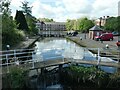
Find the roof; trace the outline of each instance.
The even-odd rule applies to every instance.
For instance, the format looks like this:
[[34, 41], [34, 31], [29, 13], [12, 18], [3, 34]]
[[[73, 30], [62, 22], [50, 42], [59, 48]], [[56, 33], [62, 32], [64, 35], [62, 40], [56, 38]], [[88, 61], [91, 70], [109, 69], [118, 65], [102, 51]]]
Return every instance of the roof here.
[[102, 32], [103, 28], [102, 30], [98, 25], [96, 25], [94, 26], [88, 30], [95, 31], [100, 31], [101, 30]]
[[43, 22], [46, 24], [54, 24], [61, 25], [65, 25], [65, 22]]

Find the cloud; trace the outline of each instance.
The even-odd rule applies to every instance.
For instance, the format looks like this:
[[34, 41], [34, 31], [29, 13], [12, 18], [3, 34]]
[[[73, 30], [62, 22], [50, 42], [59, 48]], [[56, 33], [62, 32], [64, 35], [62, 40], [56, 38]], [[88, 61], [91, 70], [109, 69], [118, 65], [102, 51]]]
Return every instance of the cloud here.
[[[24, 0], [11, 0], [10, 7], [12, 12], [12, 16], [15, 16], [16, 12], [16, 10], [21, 10], [20, 6], [22, 6], [22, 2], [26, 1]], [[30, 3], [32, 3], [31, 0], [26, 0]], [[31, 5], [30, 4], [30, 6], [31, 6]]]
[[67, 11], [71, 13], [90, 13], [92, 9], [92, 6], [90, 2], [92, 1], [88, 0], [63, 0], [63, 2]]
[[[55, 17], [63, 15], [64, 11], [65, 12], [64, 8], [60, 5], [61, 3], [60, 2], [56, 2], [54, 6], [51, 6], [53, 5], [46, 3], [48, 4], [44, 3], [43, 3], [38, 0], [34, 1], [32, 5], [33, 5], [32, 12], [33, 15], [39, 17], [39, 18], [42, 17], [51, 18], [55, 18]], [[59, 6], [59, 7], [58, 8], [58, 6]]]
[[[103, 16], [117, 16], [118, 14], [118, 1], [120, 0], [28, 0], [26, 1], [30, 2], [30, 6], [33, 6], [32, 11], [32, 15], [36, 17], [37, 18], [44, 18], [42, 17], [48, 18], [52, 18], [57, 21], [64, 21], [69, 18], [70, 19], [75, 19], [85, 16], [94, 17], [98, 17], [96, 18]], [[12, 0], [11, 4], [12, 8], [12, 11], [15, 15], [15, 11], [16, 9], [20, 10], [19, 6], [23, 5], [20, 3], [25, 0]]]
[[96, 0], [93, 4], [93, 8], [92, 15], [96, 14], [96, 16], [107, 16], [105, 15], [112, 16], [117, 15], [118, 11], [118, 1], [120, 0], [106, 0], [102, 1], [100, 0]]

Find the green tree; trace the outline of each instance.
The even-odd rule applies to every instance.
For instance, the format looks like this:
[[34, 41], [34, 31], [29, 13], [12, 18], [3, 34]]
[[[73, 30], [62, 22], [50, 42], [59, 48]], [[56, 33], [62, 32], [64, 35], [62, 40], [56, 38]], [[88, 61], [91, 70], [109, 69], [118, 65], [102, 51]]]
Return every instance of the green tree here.
[[[29, 2], [25, 1], [23, 3], [22, 1], [22, 6], [19, 7], [21, 7], [23, 12], [24, 12], [26, 21], [28, 26], [28, 31], [26, 32], [30, 35], [37, 34], [38, 32], [37, 28], [36, 27], [36, 21], [37, 21], [35, 17], [32, 16], [32, 10], [31, 12], [32, 7], [29, 6]], [[20, 17], [19, 19], [21, 19]]]
[[75, 20], [73, 20], [67, 19], [66, 25], [66, 29], [69, 30], [75, 30]]
[[117, 31], [118, 29], [118, 19], [115, 17], [111, 17], [107, 19], [104, 27], [106, 29], [104, 30], [113, 31]]
[[37, 19], [34, 17], [30, 15], [26, 15], [26, 19], [28, 26], [29, 30], [29, 34], [34, 35], [32, 34], [37, 34], [38, 32], [37, 28], [36, 27], [36, 23]]
[[22, 40], [23, 40], [23, 36], [22, 35], [17, 29], [17, 25], [16, 25], [14, 20], [13, 19], [10, 15], [11, 10], [9, 8], [10, 3], [9, 1], [9, 5], [7, 1], [3, 1], [1, 2], [5, 5], [2, 6], [2, 24], [1, 22], [2, 26], [2, 49], [5, 49], [7, 44], [8, 44], [12, 47]]
[[88, 32], [90, 28], [94, 26], [94, 23], [92, 21], [85, 17], [86, 18], [81, 18], [77, 20], [78, 22], [77, 21], [78, 25], [77, 25], [79, 30], [81, 31], [79, 32]]
[[0, 12], [1, 10], [2, 14], [10, 15], [11, 13], [11, 9], [9, 8], [10, 4], [10, 0], [1, 0], [0, 3], [1, 3], [0, 8]]
[[23, 3], [22, 1], [22, 6], [19, 7], [21, 7], [23, 12], [26, 14], [31, 15], [32, 11], [32, 9], [31, 11], [32, 7], [28, 6], [29, 2], [25, 1]]
[[120, 16], [118, 16], [117, 19], [117, 30], [120, 34]]
[[22, 29], [23, 30], [28, 31], [28, 26], [24, 15], [22, 11], [17, 11], [16, 14], [15, 18], [16, 22], [18, 25], [18, 29]]
[[76, 20], [73, 20], [67, 19], [66, 25], [66, 29], [69, 30], [79, 30], [81, 32], [88, 32], [90, 28], [94, 26], [94, 22], [93, 21], [88, 19], [89, 18], [83, 17], [85, 18], [80, 18]]
[[46, 18], [39, 18], [40, 21], [47, 22], [56, 22], [52, 19]]

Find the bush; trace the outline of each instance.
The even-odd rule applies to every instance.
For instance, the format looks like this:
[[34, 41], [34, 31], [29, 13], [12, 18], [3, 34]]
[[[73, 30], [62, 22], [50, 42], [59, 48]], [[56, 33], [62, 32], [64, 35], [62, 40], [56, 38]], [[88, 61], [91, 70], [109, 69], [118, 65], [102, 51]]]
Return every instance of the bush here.
[[120, 72], [117, 72], [117, 73], [110, 75], [110, 80], [107, 86], [108, 87], [120, 88]]
[[7, 74], [5, 75], [3, 75], [3, 81], [2, 79], [3, 83], [3, 89], [6, 88], [14, 89], [19, 88], [26, 88], [27, 84], [27, 71], [24, 71], [23, 69], [16, 67], [13, 68], [9, 70], [11, 71]]
[[14, 20], [11, 18], [9, 17], [11, 16], [6, 15], [2, 15], [2, 48], [5, 49], [6, 49], [6, 45], [8, 45], [8, 44], [12, 47], [17, 44], [22, 40], [23, 40], [23, 36], [24, 37], [22, 33], [20, 33], [21, 31], [17, 29], [17, 25], [16, 25]]
[[72, 66], [65, 68], [62, 73], [63, 80], [61, 81], [67, 84], [68, 82], [68, 85], [76, 87], [76, 86], [85, 87], [98, 87], [96, 88], [106, 87], [109, 81], [109, 74], [101, 70], [96, 68], [97, 67], [91, 67], [77, 66]]

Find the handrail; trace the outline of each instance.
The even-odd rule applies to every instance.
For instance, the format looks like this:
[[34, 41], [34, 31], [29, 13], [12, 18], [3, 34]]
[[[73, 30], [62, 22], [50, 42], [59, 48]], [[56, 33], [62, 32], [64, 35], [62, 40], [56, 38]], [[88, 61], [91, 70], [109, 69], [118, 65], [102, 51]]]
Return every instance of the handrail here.
[[[7, 53], [0, 54], [0, 57], [3, 57], [1, 58], [0, 59], [0, 61], [4, 61], [4, 62], [0, 64], [0, 66], [5, 66], [9, 67], [7, 66], [15, 64], [19, 63], [17, 64], [26, 63], [30, 63], [32, 64], [32, 68], [36, 67], [35, 66], [35, 62], [42, 62], [44, 58], [42, 57], [45, 55], [42, 55], [46, 53], [45, 52], [50, 50], [52, 49], [50, 49], [45, 50], [44, 48], [42, 52], [42, 50], [34, 49], [18, 49], [20, 50], [16, 49], [18, 50], [8, 50]], [[101, 61], [101, 56], [100, 58], [101, 53], [100, 53], [103, 48], [83, 48], [84, 50], [83, 54], [84, 53], [85, 55], [85, 51], [88, 50], [97, 50], [97, 52], [96, 56], [93, 57], [96, 57], [97, 65], [100, 65]], [[50, 57], [45, 59], [48, 59], [46, 60], [50, 59], [50, 60], [54, 58], [61, 57], [61, 58], [63, 61], [64, 62], [66, 61], [64, 60], [65, 58], [63, 54], [64, 53], [60, 53], [57, 57], [53, 55]], [[56, 48], [52, 50], [59, 50], [57, 51], [61, 50], [65, 50], [64, 49], [58, 48], [58, 49]], [[35, 55], [37, 56], [41, 56], [37, 59], [41, 59], [41, 61], [36, 59]], [[104, 52], [111, 50], [115, 50], [113, 49], [108, 49]], [[72, 62], [76, 60], [74, 59], [73, 59], [69, 61], [71, 61]], [[7, 51], [3, 51], [1, 52], [5, 52]], [[118, 59], [120, 60], [119, 57]], [[49, 54], [51, 54], [50, 52]], [[83, 56], [84, 58], [84, 55]]]

